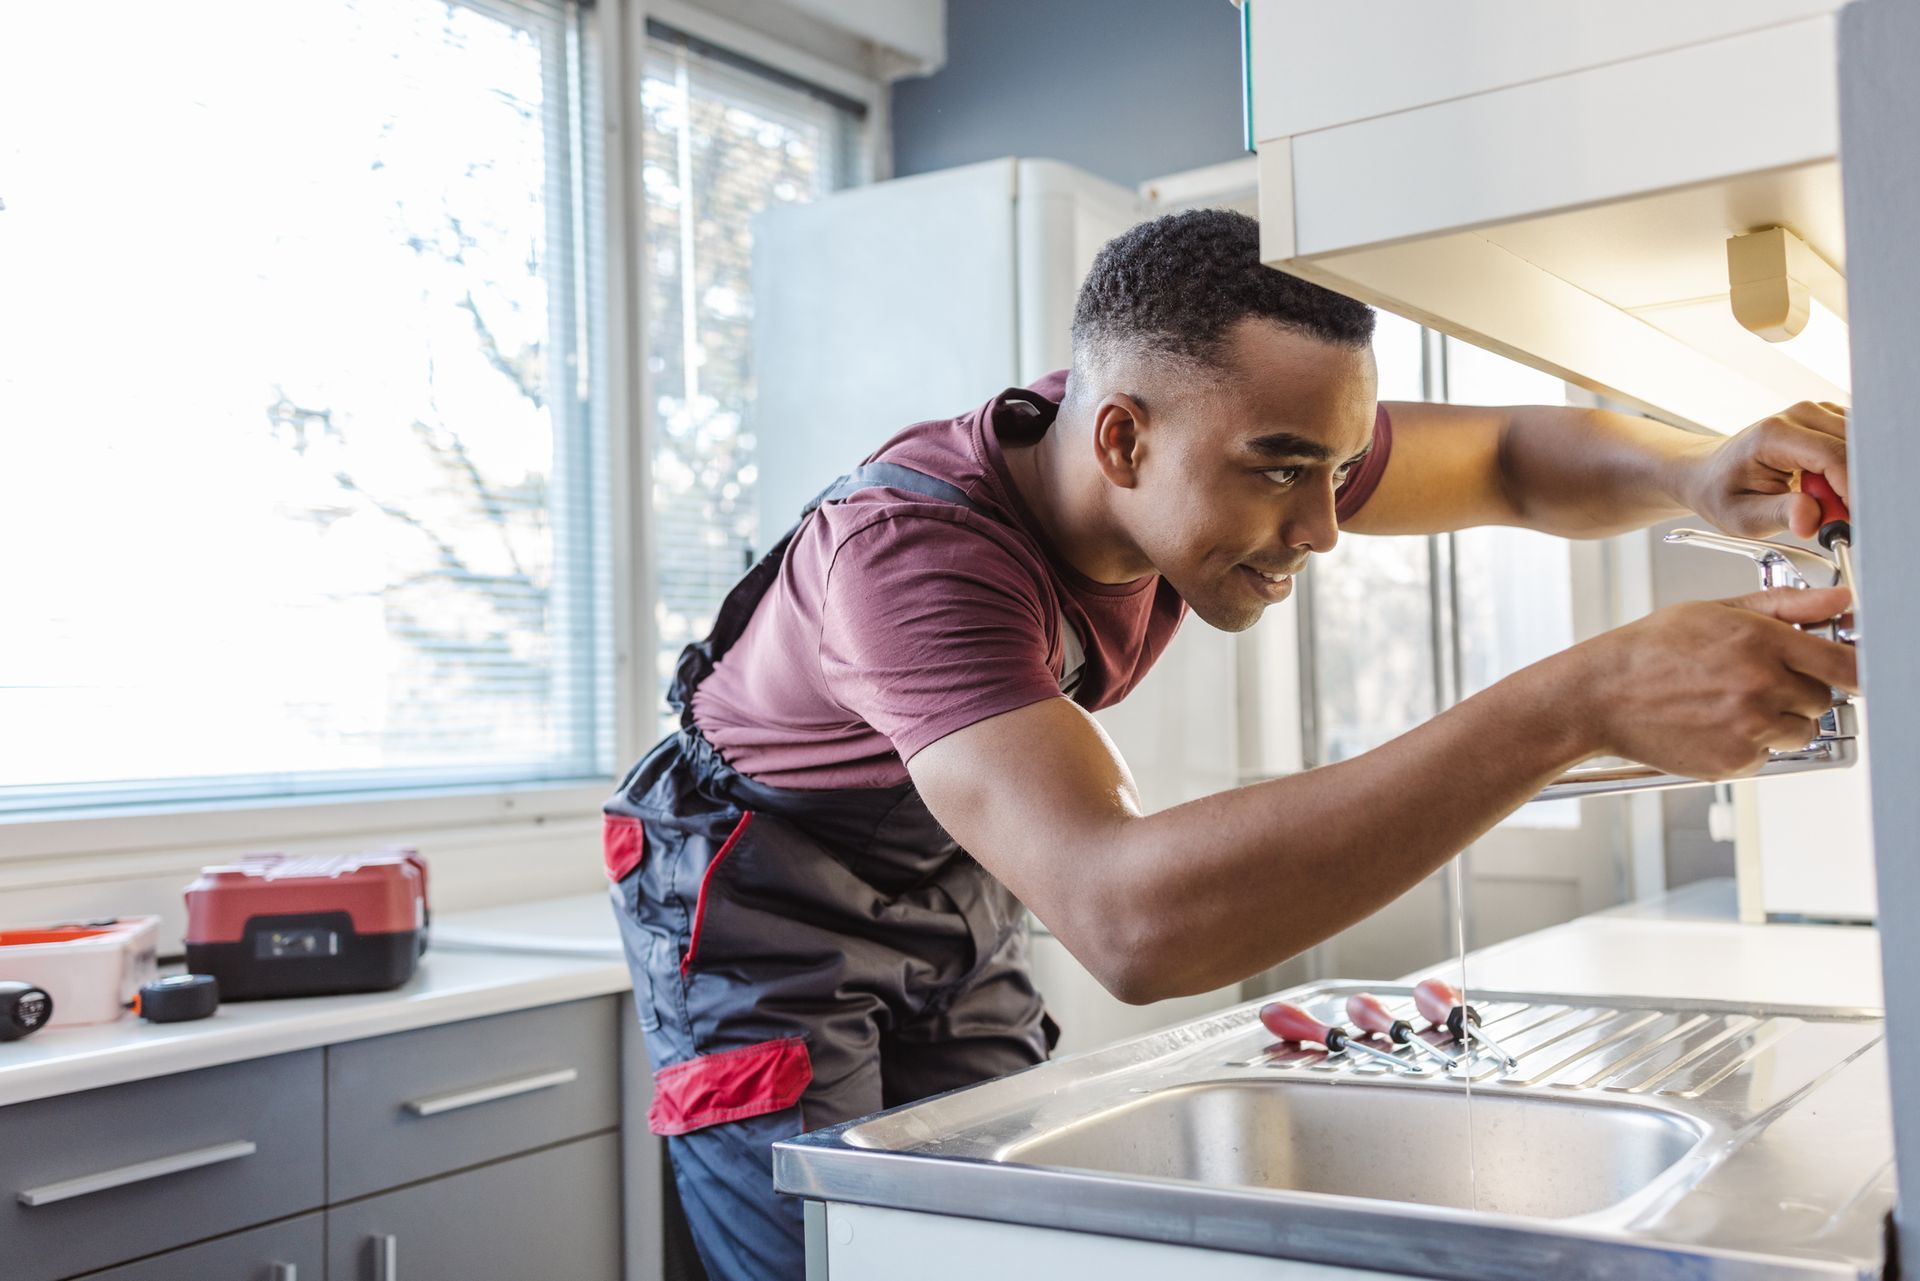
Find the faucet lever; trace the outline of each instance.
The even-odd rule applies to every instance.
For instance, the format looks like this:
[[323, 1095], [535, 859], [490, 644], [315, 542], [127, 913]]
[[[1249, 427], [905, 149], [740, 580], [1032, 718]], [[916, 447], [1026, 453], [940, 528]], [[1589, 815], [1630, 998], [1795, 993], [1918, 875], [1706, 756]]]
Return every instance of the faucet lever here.
[[1752, 539], [1692, 528], [1683, 528], [1667, 533], [1665, 543], [1725, 552], [1746, 557], [1758, 566], [1762, 588], [1803, 588], [1828, 585], [1838, 581], [1839, 573], [1834, 563], [1816, 552], [1788, 544]]

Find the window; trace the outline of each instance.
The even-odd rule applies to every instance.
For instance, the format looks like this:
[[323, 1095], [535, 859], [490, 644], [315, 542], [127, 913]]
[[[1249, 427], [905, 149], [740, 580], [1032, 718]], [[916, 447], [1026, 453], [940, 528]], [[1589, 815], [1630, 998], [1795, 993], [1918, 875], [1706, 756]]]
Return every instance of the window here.
[[[1573, 644], [1572, 571], [1567, 541], [1528, 530], [1489, 526], [1438, 537], [1345, 537], [1304, 582], [1310, 594], [1305, 620], [1311, 669], [1308, 742], [1314, 763], [1329, 763], [1358, 755], [1416, 726], [1448, 705]], [[1381, 311], [1374, 345], [1381, 399], [1499, 405], [1565, 403], [1566, 387], [1558, 379]], [[1578, 824], [1576, 804], [1534, 804], [1511, 822], [1557, 826]]]
[[276, 4], [108, 5], [90, 10], [113, 38], [76, 40], [72, 11], [49, 5], [10, 11], [0, 61], [0, 511], [0, 810], [19, 812], [152, 801], [264, 798], [583, 778], [612, 769], [599, 296], [601, 197], [591, 62], [572, 5], [538, 0], [282, 0]]
[[[751, 285], [754, 217], [772, 206], [808, 201], [866, 180], [864, 111], [856, 105], [781, 75], [722, 56], [691, 39], [654, 26], [642, 89], [648, 309], [647, 362], [652, 413], [652, 538], [657, 584], [658, 689], [663, 693], [680, 648], [706, 635], [721, 600], [763, 545], [784, 531], [756, 529], [755, 438], [742, 426], [754, 394]], [[676, 723], [660, 702], [662, 732]]]

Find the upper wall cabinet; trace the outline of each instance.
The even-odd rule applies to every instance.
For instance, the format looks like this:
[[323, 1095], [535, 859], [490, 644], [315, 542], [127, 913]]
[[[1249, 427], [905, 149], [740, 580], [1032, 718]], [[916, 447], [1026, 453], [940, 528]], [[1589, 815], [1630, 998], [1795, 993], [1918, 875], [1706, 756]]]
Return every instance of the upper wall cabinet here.
[[1270, 264], [1679, 421], [1728, 432], [1801, 398], [1847, 402], [1844, 266], [1838, 154], [1834, 0], [1642, 0], [1546, 5], [1519, 0], [1447, 0], [1395, 8], [1389, 22], [1376, 7], [1297, 0], [1245, 0], [1249, 116], [1259, 155], [1262, 256]]

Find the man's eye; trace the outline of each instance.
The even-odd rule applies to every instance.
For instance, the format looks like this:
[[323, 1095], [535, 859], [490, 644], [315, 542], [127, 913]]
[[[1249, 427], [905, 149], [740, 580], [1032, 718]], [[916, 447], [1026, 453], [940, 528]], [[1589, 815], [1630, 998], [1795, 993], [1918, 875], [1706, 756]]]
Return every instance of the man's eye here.
[[1297, 482], [1302, 469], [1295, 467], [1265, 470], [1262, 474], [1273, 483], [1282, 487], [1290, 487]]
[[1347, 464], [1335, 470], [1334, 477], [1336, 485], [1344, 484], [1355, 469], [1355, 464]]

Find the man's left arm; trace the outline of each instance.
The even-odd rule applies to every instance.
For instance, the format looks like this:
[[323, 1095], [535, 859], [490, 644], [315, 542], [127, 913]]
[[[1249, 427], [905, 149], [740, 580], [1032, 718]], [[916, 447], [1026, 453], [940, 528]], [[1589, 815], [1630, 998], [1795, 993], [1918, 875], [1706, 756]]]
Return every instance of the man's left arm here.
[[1809, 538], [1818, 526], [1819, 505], [1793, 488], [1798, 471], [1826, 474], [1843, 498], [1848, 497], [1844, 408], [1805, 401], [1725, 438], [1684, 431], [1648, 419], [1596, 409], [1544, 406], [1479, 407], [1395, 401], [1386, 406], [1393, 425], [1392, 450], [1375, 492], [1343, 528], [1366, 535], [1435, 533], [1481, 525], [1514, 525], [1572, 538], [1602, 538], [1692, 511], [1729, 533], [1762, 538], [1784, 529]]

